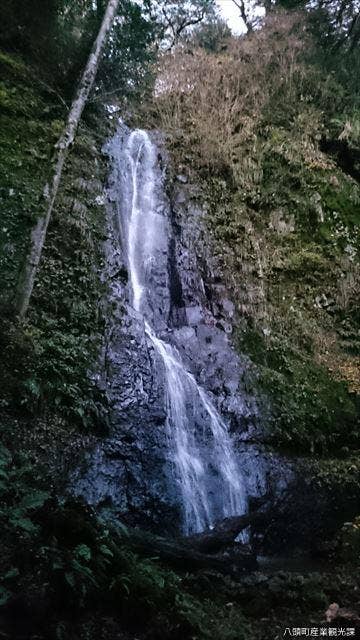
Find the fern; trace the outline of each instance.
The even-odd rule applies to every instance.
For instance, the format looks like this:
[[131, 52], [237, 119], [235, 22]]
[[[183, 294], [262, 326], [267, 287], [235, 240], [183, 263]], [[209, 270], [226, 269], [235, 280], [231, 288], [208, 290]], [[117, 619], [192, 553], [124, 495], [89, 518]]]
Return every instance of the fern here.
[[24, 510], [29, 510], [38, 508], [42, 507], [45, 502], [49, 497], [49, 493], [45, 491], [38, 491], [38, 490], [24, 495], [20, 503], [20, 508]]
[[11, 592], [9, 591], [4, 587], [0, 585], [0, 606], [3, 606], [8, 601], [11, 596]]

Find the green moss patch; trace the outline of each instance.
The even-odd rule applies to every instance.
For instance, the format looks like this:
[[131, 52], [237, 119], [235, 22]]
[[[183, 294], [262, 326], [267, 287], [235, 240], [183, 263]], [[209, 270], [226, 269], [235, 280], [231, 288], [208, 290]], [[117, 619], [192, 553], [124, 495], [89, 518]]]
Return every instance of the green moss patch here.
[[29, 68], [18, 58], [0, 52], [0, 67], [2, 80], [0, 84], [0, 143], [2, 158], [0, 173], [0, 204], [2, 212], [0, 234], [0, 275], [2, 284], [0, 303], [7, 304], [11, 298], [16, 285], [19, 269], [25, 254], [31, 228], [42, 206], [42, 193], [45, 183], [51, 155], [59, 128], [58, 124], [63, 116], [63, 105], [40, 82], [33, 69]]
[[63, 125], [64, 106], [55, 93], [18, 58], [0, 53], [0, 66], [4, 71], [0, 92], [0, 144], [2, 148], [1, 187], [2, 224], [0, 230], [0, 263], [2, 318], [1, 340], [3, 355], [0, 377], [2, 384], [2, 404], [34, 415], [54, 411], [81, 425], [89, 425], [97, 414], [89, 371], [96, 360], [103, 321], [99, 312], [99, 303], [103, 290], [100, 284], [101, 252], [105, 220], [104, 209], [101, 203], [102, 185], [106, 169], [100, 148], [107, 134], [106, 119], [102, 112], [88, 110], [82, 122], [73, 148], [67, 161], [49, 228], [26, 323], [20, 327], [13, 324], [12, 305], [20, 271], [28, 249], [31, 230], [44, 205], [42, 194], [48, 175], [51, 155]]
[[268, 421], [268, 436], [271, 442], [279, 447], [301, 452], [328, 454], [332, 451], [347, 453], [349, 449], [360, 446], [360, 435], [358, 429], [358, 409], [355, 398], [349, 394], [346, 384], [332, 379], [327, 370], [315, 364], [310, 357], [305, 357], [303, 353], [295, 353], [283, 337], [263, 337], [256, 328], [240, 333], [238, 345], [240, 350], [247, 353], [257, 366], [259, 388], [271, 401], [271, 415]]

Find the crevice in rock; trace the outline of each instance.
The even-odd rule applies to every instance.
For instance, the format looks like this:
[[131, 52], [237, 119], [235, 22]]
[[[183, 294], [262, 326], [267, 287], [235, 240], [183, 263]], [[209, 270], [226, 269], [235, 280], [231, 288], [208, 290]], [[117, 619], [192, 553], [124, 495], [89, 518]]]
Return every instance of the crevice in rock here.
[[187, 324], [186, 318], [185, 305], [181, 281], [176, 264], [176, 243], [175, 239], [172, 235], [169, 240], [169, 256], [168, 260], [169, 278], [170, 300], [170, 315], [169, 319], [171, 327], [180, 327]]

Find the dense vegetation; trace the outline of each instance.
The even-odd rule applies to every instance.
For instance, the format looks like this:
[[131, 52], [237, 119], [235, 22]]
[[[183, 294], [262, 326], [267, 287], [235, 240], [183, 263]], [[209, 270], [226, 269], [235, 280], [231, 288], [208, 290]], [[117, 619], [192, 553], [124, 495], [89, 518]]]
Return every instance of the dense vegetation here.
[[240, 351], [248, 353], [257, 368], [259, 386], [272, 400], [272, 417], [269, 423], [269, 435], [277, 445], [296, 450], [324, 452], [359, 446], [358, 413], [359, 348], [357, 300], [359, 295], [359, 225], [360, 194], [358, 168], [359, 88], [358, 75], [353, 74], [353, 48], [331, 54], [334, 36], [326, 33], [328, 22], [313, 25], [306, 14], [277, 12], [270, 15], [262, 29], [243, 39], [225, 38], [218, 51], [187, 47], [170, 54], [163, 60], [160, 74], [163, 90], [154, 102], [154, 116], [168, 133], [173, 150], [175, 166], [186, 166], [193, 177], [202, 182], [209, 209], [208, 228], [220, 267], [238, 305], [238, 338]]
[[[359, 238], [360, 198], [359, 23], [357, 2], [319, 1], [239, 2], [249, 33], [242, 38], [232, 38], [226, 25], [214, 17], [213, 2], [124, 1], [102, 59], [98, 77], [66, 166], [28, 316], [21, 325], [14, 318], [13, 297], [32, 228], [38, 214], [49, 163], [79, 77], [100, 24], [105, 7], [103, 0], [2, 1], [0, 34], [0, 140], [2, 151], [0, 195], [2, 214], [0, 233], [1, 370], [0, 516], [2, 547], [0, 566], [0, 632], [4, 638], [104, 639], [127, 638], [213, 638], [224, 640], [268, 637], [269, 625], [280, 634], [285, 620], [302, 627], [305, 619], [319, 622], [327, 605], [334, 600], [352, 608], [357, 605], [358, 578], [347, 565], [336, 568], [336, 574], [258, 574], [236, 581], [205, 570], [194, 575], [174, 570], [132, 547], [131, 530], [107, 526], [88, 506], [59, 498], [73, 449], [82, 448], [87, 438], [106, 429], [102, 416], [106, 398], [97, 391], [91, 377], [101, 346], [103, 326], [102, 242], [106, 236], [103, 195], [107, 169], [101, 148], [115, 125], [104, 105], [108, 101], [130, 120], [160, 127], [165, 133], [174, 172], [187, 170], [191, 180], [200, 185], [209, 212], [204, 233], [210, 240], [230, 296], [238, 302], [234, 339], [240, 352], [251, 359], [252, 382], [267, 414], [267, 438], [275, 447], [310, 456], [306, 464], [314, 482], [341, 496], [358, 492], [360, 339], [359, 334]], [[357, 519], [337, 533], [330, 561], [358, 562], [360, 524]], [[266, 6], [267, 19], [255, 19], [254, 5]], [[152, 92], [156, 74], [161, 91]]]

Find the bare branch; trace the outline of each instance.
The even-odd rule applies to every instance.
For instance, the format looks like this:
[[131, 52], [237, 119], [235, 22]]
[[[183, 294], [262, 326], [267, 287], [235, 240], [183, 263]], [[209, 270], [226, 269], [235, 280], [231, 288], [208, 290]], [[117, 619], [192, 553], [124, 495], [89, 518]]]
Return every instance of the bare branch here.
[[252, 32], [253, 30], [253, 26], [249, 17], [247, 14], [244, 0], [232, 0], [232, 1], [239, 10], [240, 11], [240, 15], [245, 25], [248, 30], [248, 32]]

